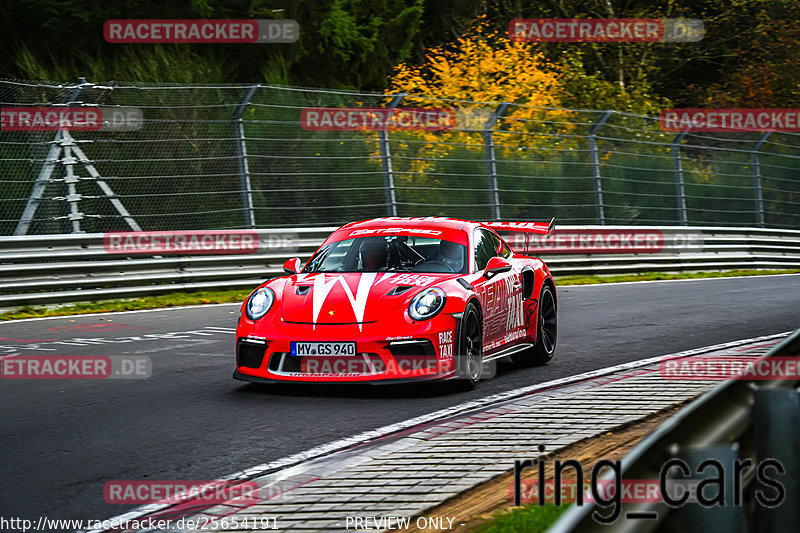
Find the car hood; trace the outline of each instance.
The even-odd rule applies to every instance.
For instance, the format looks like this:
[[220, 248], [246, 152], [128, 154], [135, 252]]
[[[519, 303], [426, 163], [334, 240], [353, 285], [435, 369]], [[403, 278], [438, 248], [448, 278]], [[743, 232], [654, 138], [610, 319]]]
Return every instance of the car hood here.
[[333, 273], [299, 274], [291, 276], [283, 286], [280, 301], [281, 317], [286, 321], [292, 322], [322, 324], [337, 324], [375, 322], [388, 312], [405, 303], [421, 289], [459, 276], [459, 274], [428, 274], [385, 272], [365, 272], [363, 273]]

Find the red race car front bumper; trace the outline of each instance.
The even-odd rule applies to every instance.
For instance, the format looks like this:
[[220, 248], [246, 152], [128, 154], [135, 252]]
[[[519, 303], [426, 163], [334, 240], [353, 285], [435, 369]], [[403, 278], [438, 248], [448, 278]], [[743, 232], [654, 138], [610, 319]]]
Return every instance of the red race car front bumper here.
[[[240, 321], [236, 337], [236, 369], [233, 378], [259, 383], [294, 382], [327, 383], [388, 383], [451, 379], [457, 375], [454, 356], [460, 315], [441, 313], [430, 320], [392, 325], [384, 320], [372, 323], [334, 325], [288, 323], [276, 318], [254, 323], [245, 318]], [[300, 356], [291, 354], [291, 342], [319, 342], [355, 341], [357, 354], [349, 356]], [[398, 326], [402, 326], [402, 331], [394, 331]]]

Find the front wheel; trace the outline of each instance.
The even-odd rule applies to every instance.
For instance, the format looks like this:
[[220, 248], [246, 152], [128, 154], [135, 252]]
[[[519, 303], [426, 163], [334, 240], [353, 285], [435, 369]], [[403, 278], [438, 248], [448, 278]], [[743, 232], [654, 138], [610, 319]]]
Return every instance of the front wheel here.
[[537, 332], [536, 343], [533, 347], [511, 356], [512, 361], [519, 367], [528, 367], [548, 364], [552, 359], [557, 345], [557, 312], [554, 291], [545, 283], [541, 290], [538, 302], [537, 325]]
[[470, 302], [466, 307], [462, 317], [462, 323], [456, 358], [457, 370], [457, 379], [460, 388], [467, 390], [475, 388], [481, 379], [483, 367], [482, 354], [482, 325], [479, 312], [474, 304]]

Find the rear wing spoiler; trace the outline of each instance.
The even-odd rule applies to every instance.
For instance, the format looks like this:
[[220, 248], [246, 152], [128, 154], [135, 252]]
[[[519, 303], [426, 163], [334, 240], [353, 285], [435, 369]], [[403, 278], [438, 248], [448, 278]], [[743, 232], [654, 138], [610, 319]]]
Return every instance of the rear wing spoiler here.
[[482, 226], [487, 227], [499, 232], [531, 233], [545, 235], [550, 238], [555, 228], [555, 219], [554, 217], [548, 222], [481, 222]]

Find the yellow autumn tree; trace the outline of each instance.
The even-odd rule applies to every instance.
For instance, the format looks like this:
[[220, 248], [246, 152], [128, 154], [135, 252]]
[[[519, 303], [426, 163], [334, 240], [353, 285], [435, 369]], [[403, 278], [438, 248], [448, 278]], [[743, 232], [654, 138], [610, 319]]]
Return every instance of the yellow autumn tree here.
[[[563, 92], [555, 66], [547, 61], [542, 53], [538, 52], [535, 44], [513, 41], [493, 33], [485, 33], [485, 24], [479, 22], [452, 44], [426, 51], [426, 60], [422, 65], [416, 66], [403, 64], [397, 65], [390, 79], [390, 93], [398, 92], [458, 100], [469, 100], [481, 102], [509, 102], [537, 107], [558, 107]], [[533, 110], [516, 109], [521, 118], [532, 117]]]
[[[502, 101], [512, 103], [503, 115], [500, 123], [505, 126], [496, 129], [523, 133], [560, 134], [567, 133], [572, 129], [566, 121], [571, 114], [559, 108], [564, 92], [557, 66], [548, 61], [535, 44], [508, 40], [507, 36], [485, 33], [485, 25], [480, 18], [467, 33], [449, 45], [428, 50], [425, 62], [417, 66], [404, 64], [396, 65], [387, 93], [408, 93], [402, 105], [436, 105], [436, 99], [446, 100], [438, 104], [451, 105], [456, 108], [456, 134], [471, 133], [482, 128], [486, 119]], [[533, 147], [542, 141], [532, 136], [523, 145]], [[441, 139], [441, 134], [434, 134], [431, 139]], [[460, 140], [467, 141], [468, 137], [461, 136]], [[478, 102], [473, 104], [464, 101]]]
[[[465, 199], [464, 208], [485, 200], [486, 160], [483, 127], [501, 102], [511, 103], [493, 128], [497, 156], [505, 161], [520, 160], [544, 160], [551, 149], [568, 149], [572, 140], [568, 134], [574, 129], [571, 112], [558, 108], [565, 93], [558, 69], [539, 52], [536, 44], [510, 41], [507, 37], [487, 32], [480, 18], [467, 33], [452, 43], [427, 51], [424, 63], [420, 65], [401, 64], [396, 66], [391, 77], [387, 94], [407, 93], [401, 105], [405, 107], [454, 108], [456, 120], [454, 129], [438, 131], [392, 132], [393, 162], [398, 187], [411, 189], [406, 196], [411, 203], [428, 204], [436, 201], [432, 189], [441, 189], [441, 206], [450, 201], [444, 190], [464, 186], [464, 199], [470, 189], [475, 191], [470, 204]], [[466, 176], [457, 183], [447, 177]]]

